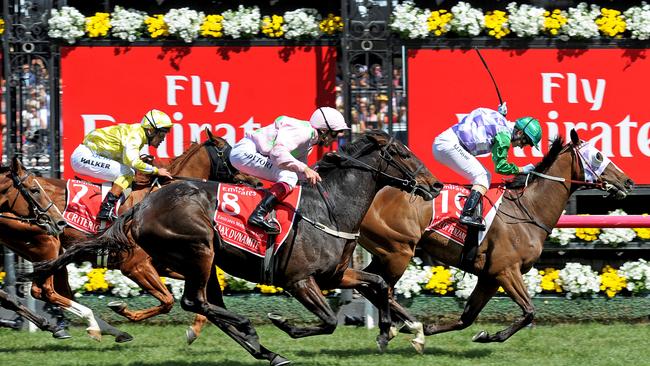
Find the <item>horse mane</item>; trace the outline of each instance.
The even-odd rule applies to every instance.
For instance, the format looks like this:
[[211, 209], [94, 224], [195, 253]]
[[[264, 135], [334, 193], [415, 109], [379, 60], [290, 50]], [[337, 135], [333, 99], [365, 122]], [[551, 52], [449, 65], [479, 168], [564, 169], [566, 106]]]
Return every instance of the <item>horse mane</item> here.
[[[381, 130], [367, 130], [356, 140], [347, 144], [340, 146], [339, 150], [343, 153], [352, 157], [357, 158], [365, 153], [372, 148], [376, 148], [376, 143], [368, 137], [371, 136], [383, 137], [390, 140], [390, 136], [385, 132]], [[318, 163], [317, 166], [319, 173], [340, 166], [341, 160], [341, 156], [336, 153], [326, 153]], [[399, 151], [400, 154], [408, 153], [403, 151]]]
[[[549, 151], [535, 167], [535, 172], [543, 173], [548, 170], [558, 157], [564, 146], [564, 141], [563, 137], [558, 135], [552, 142]], [[535, 180], [539, 177], [535, 175], [525, 175], [521, 174], [514, 177], [514, 178], [505, 182], [506, 188], [513, 189], [523, 188], [526, 184]]]
[[186, 150], [179, 156], [173, 159], [172, 160], [168, 167], [168, 171], [174, 171], [178, 168], [183, 166], [189, 158], [195, 154], [205, 143], [192, 142], [187, 150]]

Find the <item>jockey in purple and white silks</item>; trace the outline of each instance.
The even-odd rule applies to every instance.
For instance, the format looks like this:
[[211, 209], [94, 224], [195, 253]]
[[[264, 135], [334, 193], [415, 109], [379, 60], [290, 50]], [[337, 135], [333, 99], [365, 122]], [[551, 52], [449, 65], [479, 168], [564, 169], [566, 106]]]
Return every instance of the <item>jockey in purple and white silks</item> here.
[[276, 223], [266, 219], [267, 214], [280, 202], [284, 200], [297, 184], [299, 178], [305, 178], [310, 184], [315, 184], [321, 180], [319, 174], [307, 165], [307, 158], [312, 149], [313, 145], [329, 146], [341, 131], [349, 129], [342, 114], [334, 108], [326, 107], [320, 107], [312, 115], [309, 121], [305, 121], [285, 116], [280, 116], [271, 124], [247, 134], [233, 148], [230, 155], [230, 160], [234, 167], [243, 173], [255, 176], [270, 181], [275, 182], [265, 194], [262, 200], [248, 219], [249, 224], [263, 229], [270, 234], [276, 234], [281, 230]]
[[534, 169], [534, 165], [530, 164], [520, 167], [508, 161], [508, 153], [511, 146], [517, 147], [532, 146], [537, 148], [541, 138], [541, 128], [539, 123], [534, 117], [524, 117], [517, 119], [514, 123], [509, 121], [499, 112], [486, 108], [477, 108], [467, 115], [459, 122], [437, 136], [433, 145], [433, 153], [436, 160], [447, 166], [460, 175], [472, 182], [471, 192], [464, 205], [460, 218], [460, 223], [484, 230], [481, 215], [476, 213], [476, 208], [482, 197], [487, 191], [491, 180], [490, 173], [481, 164], [475, 156], [491, 153], [496, 172], [500, 174], [511, 175], [522, 173], [528, 173]]

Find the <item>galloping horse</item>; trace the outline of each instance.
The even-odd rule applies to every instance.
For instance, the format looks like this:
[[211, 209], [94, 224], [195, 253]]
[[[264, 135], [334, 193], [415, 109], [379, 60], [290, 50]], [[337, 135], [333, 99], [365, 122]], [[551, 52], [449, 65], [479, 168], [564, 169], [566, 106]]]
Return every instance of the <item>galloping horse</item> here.
[[[414, 253], [416, 245], [433, 258], [445, 264], [459, 268], [478, 276], [478, 283], [468, 299], [460, 320], [442, 325], [429, 324], [424, 327], [424, 334], [429, 335], [465, 328], [472, 324], [480, 312], [501, 286], [523, 311], [523, 317], [517, 320], [507, 328], [493, 335], [481, 330], [472, 340], [476, 342], [503, 342], [524, 326], [533, 322], [534, 308], [521, 275], [528, 272], [541, 254], [545, 239], [560, 217], [571, 194], [581, 187], [593, 187], [603, 189], [616, 199], [623, 199], [634, 184], [625, 174], [590, 143], [580, 141], [576, 132], [571, 130], [571, 143], [564, 145], [562, 138], [558, 137], [553, 141], [549, 151], [532, 174], [518, 176], [507, 184], [505, 195], [488, 233], [480, 245], [475, 261], [468, 268], [461, 263], [462, 246], [443, 236], [427, 230], [432, 218], [432, 206], [430, 202], [417, 201], [395, 189], [387, 188], [379, 192], [361, 226], [360, 244], [373, 254], [372, 262], [363, 270], [381, 275], [391, 287], [391, 297], [395, 283], [400, 279]], [[392, 298], [391, 303], [392, 313], [407, 323], [416, 321]], [[362, 294], [372, 297], [371, 292], [361, 289]], [[418, 351], [422, 351], [422, 345], [414, 344]]]
[[[61, 246], [66, 247], [77, 241], [89, 239], [89, 235], [70, 227], [66, 228], [58, 238], [49, 234], [42, 227], [25, 220], [28, 216], [26, 209], [20, 211], [15, 207], [4, 207], [10, 214], [0, 216], [0, 237], [7, 246], [23, 257], [34, 262], [55, 258], [60, 254]], [[120, 301], [108, 304], [113, 310], [133, 321], [138, 321], [169, 311], [173, 306], [174, 300], [172, 295], [160, 279], [160, 274], [170, 277], [181, 278], [178, 274], [169, 271], [164, 267], [156, 266], [142, 249], [136, 246], [131, 253], [124, 253], [108, 258], [107, 267], [120, 269], [123, 273], [160, 301], [160, 305], [137, 311], [127, 309], [126, 304]], [[169, 170], [172, 175], [180, 177], [192, 177], [199, 180], [213, 179], [230, 182], [242, 182], [254, 185], [260, 184], [258, 179], [240, 173], [230, 165], [228, 158], [230, 147], [226, 141], [211, 134], [207, 130], [208, 140], [201, 144], [194, 144], [180, 156], [172, 161]], [[53, 276], [41, 282], [35, 281], [32, 287], [32, 293], [35, 298], [58, 305], [87, 320], [89, 325], [88, 332], [90, 336], [97, 340], [101, 339], [101, 334], [111, 334], [116, 336], [116, 341], [124, 342], [132, 339], [128, 334], [118, 331], [93, 315], [92, 310], [72, 301], [72, 292], [67, 282], [67, 272], [64, 267]], [[49, 200], [46, 204], [53, 204], [52, 208], [63, 210], [66, 203], [65, 180], [37, 178]], [[122, 212], [141, 200], [152, 189], [146, 188], [132, 193], [121, 208]], [[87, 256], [78, 260], [97, 261], [97, 253], [91, 253]], [[9, 186], [10, 179], [0, 177], [0, 186]], [[9, 192], [0, 195], [0, 199], [12, 197]]]
[[29, 309], [29, 308], [21, 304], [16, 297], [0, 289], [0, 307], [10, 310], [27, 319], [35, 325], [41, 330], [51, 332], [53, 337], [59, 339], [65, 339], [70, 338], [69, 334], [63, 329], [58, 329], [56, 325], [48, 322], [45, 318]]
[[[398, 141], [380, 131], [369, 131], [355, 142], [343, 147], [341, 153], [328, 153], [319, 163], [319, 172], [322, 178], [322, 190], [311, 187], [303, 187], [298, 218], [291, 228], [286, 242], [276, 254], [278, 264], [273, 283], [284, 288], [323, 322], [318, 326], [296, 327], [277, 315], [270, 316], [273, 323], [294, 338], [333, 333], [337, 324], [336, 316], [321, 293], [321, 289], [369, 287], [387, 300], [380, 307], [380, 335], [376, 338], [381, 349], [387, 344], [390, 321], [386, 283], [378, 276], [348, 267], [356, 242], [348, 238], [357, 230], [376, 193], [383, 187], [389, 185], [412, 192], [430, 200], [438, 193], [442, 186], [413, 154]], [[154, 260], [185, 276], [185, 288], [181, 304], [185, 310], [204, 315], [257, 359], [268, 359], [273, 366], [288, 364], [288, 360], [261, 345], [256, 332], [247, 318], [226, 310], [216, 276], [215, 264], [232, 274], [250, 281], [260, 281], [260, 258], [226, 245], [220, 246], [220, 238], [212, 224], [217, 198], [217, 185], [213, 183], [181, 182], [162, 188], [148, 196], [131, 210], [120, 217], [110, 229], [96, 240], [71, 248], [58, 259], [36, 265], [32, 276], [41, 277], [73, 260], [76, 256], [90, 248], [98, 248], [112, 252], [129, 250], [134, 242], [141, 246]]]

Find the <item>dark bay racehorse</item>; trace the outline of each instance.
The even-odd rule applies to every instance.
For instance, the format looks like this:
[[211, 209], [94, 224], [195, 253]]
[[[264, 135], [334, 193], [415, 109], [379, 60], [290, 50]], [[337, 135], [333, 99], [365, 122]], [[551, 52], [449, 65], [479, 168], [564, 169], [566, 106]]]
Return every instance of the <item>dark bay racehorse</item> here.
[[[328, 153], [319, 164], [323, 193], [313, 187], [304, 187], [301, 198], [300, 215], [293, 226], [285, 244], [276, 255], [278, 265], [273, 284], [284, 288], [323, 322], [316, 326], [300, 327], [290, 324], [280, 316], [270, 316], [273, 323], [294, 338], [333, 333], [337, 324], [336, 315], [321, 293], [321, 289], [368, 287], [387, 300], [380, 307], [380, 334], [377, 339], [380, 348], [386, 345], [390, 323], [386, 283], [378, 276], [348, 267], [356, 241], [331, 235], [308, 221], [319, 223], [340, 236], [356, 232], [376, 193], [383, 187], [389, 185], [415, 193], [430, 200], [438, 193], [442, 186], [410, 151], [398, 141], [380, 131], [367, 132], [357, 141], [342, 148], [342, 153]], [[220, 245], [219, 237], [213, 226], [217, 187], [214, 183], [180, 182], [162, 188], [148, 196], [130, 211], [121, 216], [109, 230], [94, 242], [72, 247], [56, 260], [36, 265], [33, 276], [41, 277], [73, 260], [80, 253], [92, 247], [117, 252], [130, 249], [133, 241], [141, 246], [155, 261], [185, 276], [185, 287], [181, 304], [184, 309], [204, 315], [257, 359], [268, 359], [273, 366], [286, 365], [289, 361], [261, 346], [255, 330], [248, 319], [225, 308], [215, 272], [215, 265], [234, 275], [259, 283], [261, 259], [238, 249]]]
[[0, 290], [0, 307], [10, 310], [27, 319], [35, 325], [41, 330], [51, 332], [53, 337], [59, 339], [66, 339], [70, 337], [64, 329], [58, 329], [56, 325], [49, 322], [42, 316], [34, 312], [19, 302], [17, 298], [2, 290]]
[[[33, 262], [56, 258], [61, 253], [61, 245], [65, 248], [78, 241], [88, 239], [89, 235], [68, 226], [58, 237], [49, 234], [44, 225], [39, 225], [24, 219], [29, 217], [27, 208], [21, 210], [16, 205], [2, 207], [4, 212], [0, 221], [0, 240], [19, 255]], [[119, 269], [142, 288], [160, 301], [160, 305], [137, 311], [129, 310], [124, 302], [116, 302], [109, 304], [112, 309], [133, 321], [139, 321], [168, 311], [173, 307], [174, 301], [173, 296], [160, 279], [161, 275], [183, 279], [180, 275], [163, 266], [157, 266], [141, 248], [135, 246], [130, 253], [121, 253], [109, 258], [105, 266], [112, 269]], [[203, 144], [194, 144], [178, 158], [174, 159], [168, 169], [175, 176], [202, 179], [215, 179], [230, 182], [243, 182], [255, 185], [260, 184], [258, 179], [240, 173], [230, 165], [228, 158], [230, 147], [225, 140], [213, 136], [207, 130], [208, 138]], [[53, 277], [33, 282], [32, 293], [35, 298], [58, 305], [87, 320], [89, 327], [88, 332], [90, 336], [97, 340], [101, 339], [101, 334], [111, 334], [116, 336], [116, 341], [126, 341], [132, 339], [129, 335], [113, 328], [92, 314], [92, 310], [73, 301], [72, 292], [67, 282], [67, 271], [62, 267]], [[53, 203], [50, 212], [54, 211], [60, 214], [66, 203], [66, 180], [38, 178], [44, 194], [42, 207]], [[122, 212], [138, 202], [151, 191], [151, 187], [133, 191], [121, 208]], [[6, 175], [0, 178], [0, 186], [11, 188], [11, 178]], [[79, 261], [87, 260], [95, 263], [98, 259], [97, 253], [89, 253]], [[0, 199], [7, 200], [15, 195], [12, 191], [1, 190]]]
[[[472, 339], [477, 342], [503, 342], [520, 329], [533, 321], [534, 308], [521, 275], [528, 272], [540, 256], [545, 239], [560, 217], [571, 194], [581, 187], [596, 187], [607, 191], [613, 198], [623, 199], [634, 184], [616, 165], [611, 162], [589, 143], [580, 142], [576, 131], [571, 131], [571, 143], [564, 145], [561, 138], [555, 139], [546, 155], [534, 170], [544, 175], [521, 175], [508, 184], [503, 201], [487, 235], [480, 245], [476, 259], [470, 267], [461, 266], [462, 246], [440, 235], [426, 230], [432, 219], [432, 204], [419, 199], [414, 202], [412, 198], [395, 189], [387, 188], [379, 192], [362, 223], [359, 243], [373, 254], [372, 263], [363, 270], [381, 275], [391, 287], [391, 293], [396, 282], [400, 279], [413, 255], [416, 245], [433, 258], [448, 265], [460, 268], [478, 276], [478, 282], [467, 302], [460, 320], [446, 324], [429, 324], [424, 327], [424, 333], [428, 335], [463, 329], [472, 324], [480, 312], [501, 286], [523, 311], [523, 316], [507, 328], [492, 335], [482, 330]], [[409, 324], [418, 323], [393, 299], [391, 303], [392, 315]], [[421, 351], [423, 344], [414, 343], [415, 348]], [[596, 180], [585, 179], [585, 174], [593, 176]], [[368, 291], [360, 290], [367, 296]]]

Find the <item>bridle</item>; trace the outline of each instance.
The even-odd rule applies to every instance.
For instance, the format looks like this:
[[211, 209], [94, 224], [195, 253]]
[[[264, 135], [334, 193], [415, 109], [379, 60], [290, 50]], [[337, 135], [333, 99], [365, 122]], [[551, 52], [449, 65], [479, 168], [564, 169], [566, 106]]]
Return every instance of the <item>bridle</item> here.
[[234, 182], [234, 177], [236, 173], [236, 169], [232, 166], [228, 158], [232, 149], [230, 145], [225, 143], [223, 147], [219, 148], [213, 140], [207, 140], [204, 145], [208, 153], [211, 167], [208, 179], [209, 180], [224, 182]]
[[44, 207], [31, 195], [27, 187], [23, 184], [29, 177], [33, 177], [33, 173], [26, 174], [22, 177], [18, 177], [12, 169], [10, 173], [13, 185], [19, 192], [27, 203], [31, 214], [29, 217], [21, 216], [13, 214], [10, 216], [0, 212], [0, 218], [5, 219], [14, 220], [36, 225], [46, 230], [53, 235], [60, 235], [63, 231], [48, 212], [52, 209], [56, 210], [62, 217], [62, 214], [37, 180], [34, 178], [33, 181], [41, 192], [47, 199], [49, 203]]

